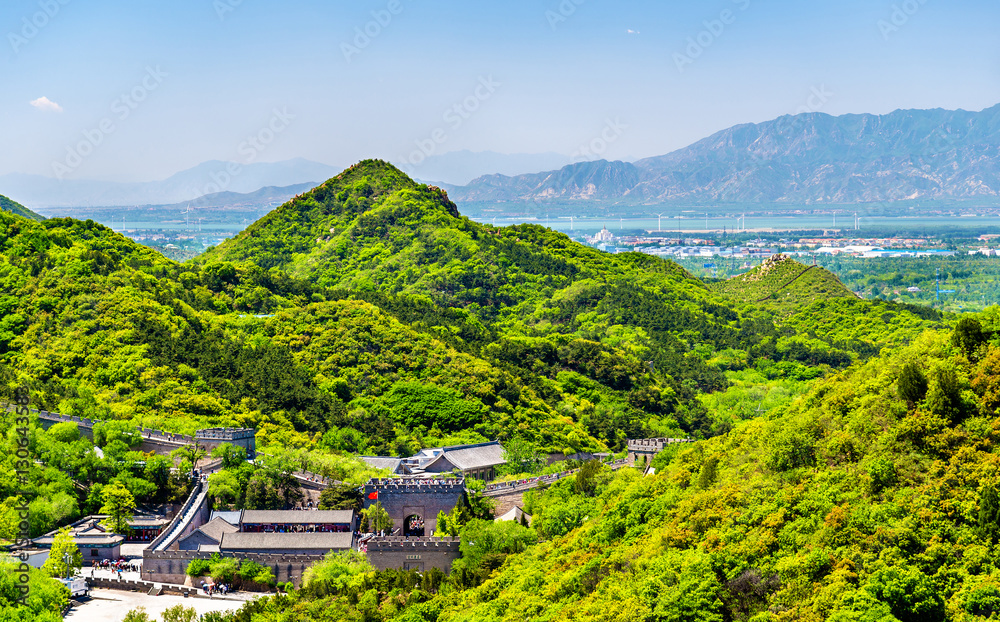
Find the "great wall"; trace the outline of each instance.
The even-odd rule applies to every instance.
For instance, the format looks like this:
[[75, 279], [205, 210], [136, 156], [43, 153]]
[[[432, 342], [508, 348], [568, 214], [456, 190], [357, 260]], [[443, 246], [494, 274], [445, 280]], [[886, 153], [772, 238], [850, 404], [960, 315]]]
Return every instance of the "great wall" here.
[[[421, 535], [393, 535], [369, 538], [354, 546], [363, 549], [374, 567], [380, 569], [395, 568], [420, 571], [435, 567], [447, 571], [460, 556], [460, 539], [427, 537], [422, 533], [435, 533], [437, 512], [450, 512], [467, 491], [464, 478], [418, 479], [394, 477], [370, 480], [364, 488], [364, 504], [366, 508], [376, 500], [381, 503], [395, 524], [404, 525], [411, 516], [422, 519]], [[181, 508], [168, 525], [142, 552], [144, 581], [118, 581], [92, 578], [93, 586], [137, 590], [163, 590], [166, 583], [170, 589], [191, 590], [195, 588], [179, 587], [187, 581], [186, 570], [192, 560], [211, 558], [211, 552], [177, 550], [178, 541], [208, 522], [210, 513], [207, 484], [199, 479]], [[207, 451], [225, 442], [245, 447], [250, 457], [257, 456], [253, 430], [220, 428], [200, 431], [192, 436], [136, 427], [142, 439], [141, 451], [164, 453], [195, 444]], [[523, 503], [523, 493], [575, 475], [580, 469], [486, 485], [484, 496], [493, 499], [498, 516]], [[240, 559], [250, 560], [271, 568], [277, 581], [300, 584], [306, 570], [324, 557], [317, 555], [238, 553]], [[641, 461], [646, 464], [669, 444], [694, 442], [690, 439], [656, 438], [627, 440], [627, 458], [604, 463], [616, 470]], [[93, 438], [96, 420], [33, 409], [43, 430], [62, 422], [76, 423], [82, 435]], [[318, 492], [337, 482], [316, 473], [302, 471], [293, 474], [302, 487]], [[216, 469], [222, 461], [216, 460], [202, 465], [205, 473]], [[221, 556], [236, 556], [222, 552]]]

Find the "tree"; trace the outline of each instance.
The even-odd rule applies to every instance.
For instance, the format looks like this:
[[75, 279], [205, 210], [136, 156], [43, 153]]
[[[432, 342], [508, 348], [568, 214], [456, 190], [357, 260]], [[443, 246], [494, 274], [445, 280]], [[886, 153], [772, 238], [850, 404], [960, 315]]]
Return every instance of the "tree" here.
[[389, 516], [387, 512], [380, 502], [376, 503], [361, 511], [363, 521], [371, 532], [387, 532], [391, 530], [393, 526], [393, 521]]
[[975, 360], [979, 349], [988, 339], [988, 335], [984, 330], [979, 320], [975, 318], [963, 318], [957, 323], [956, 327], [951, 336], [951, 344], [960, 349], [965, 356], [971, 360]]
[[68, 577], [73, 575], [76, 570], [82, 568], [83, 560], [82, 555], [73, 538], [68, 527], [64, 527], [58, 531], [54, 538], [48, 559], [42, 566], [42, 570], [53, 577]]
[[134, 497], [120, 481], [114, 481], [102, 490], [103, 505], [100, 512], [109, 516], [103, 523], [113, 532], [119, 534], [127, 534], [130, 529], [129, 524], [135, 513], [136, 505]]
[[193, 577], [199, 577], [208, 573], [210, 569], [210, 564], [209, 560], [199, 559], [193, 559], [188, 565], [186, 569], [186, 575]]
[[144, 607], [138, 607], [137, 609], [131, 610], [127, 613], [122, 622], [155, 622], [146, 612]]
[[109, 421], [99, 421], [94, 425], [93, 434], [94, 445], [100, 447], [105, 448], [108, 444], [118, 441], [123, 443], [129, 448], [138, 447], [142, 442], [142, 437], [138, 429], [130, 423], [125, 421], [111, 420]]
[[981, 493], [977, 523], [981, 537], [995, 543], [1000, 535], [1000, 497], [995, 486], [991, 484], [986, 486]]
[[514, 437], [504, 443], [503, 457], [506, 463], [498, 469], [502, 474], [534, 474], [540, 469], [542, 462], [538, 449], [534, 444], [520, 437]]
[[901, 371], [897, 387], [897, 391], [900, 398], [907, 402], [911, 408], [916, 403], [924, 399], [928, 389], [928, 384], [925, 376], [919, 365], [912, 361], [905, 364]]
[[597, 487], [597, 476], [601, 471], [603, 466], [599, 460], [590, 460], [585, 462], [576, 475], [574, 481], [574, 490], [580, 494], [589, 497], [595, 494]]
[[186, 445], [170, 453], [171, 457], [184, 459], [191, 463], [192, 467], [192, 474], [193, 476], [193, 471], [197, 466], [198, 461], [205, 457], [207, 453], [203, 448], [195, 444]]
[[247, 457], [246, 450], [241, 447], [232, 445], [228, 442], [218, 446], [212, 450], [211, 455], [214, 458], [222, 458], [222, 469], [228, 469], [237, 468], [246, 462]]
[[949, 364], [942, 364], [934, 369], [927, 394], [927, 404], [932, 413], [953, 422], [960, 419], [964, 410], [964, 404], [962, 398], [962, 385], [955, 368]]
[[193, 608], [187, 608], [179, 604], [172, 607], [168, 608], [163, 612], [162, 617], [163, 622], [196, 622], [198, 619], [197, 611]]
[[318, 509], [323, 510], [349, 510], [360, 511], [362, 504], [362, 494], [357, 487], [347, 484], [335, 484], [326, 488], [321, 492], [318, 505]]
[[265, 474], [260, 474], [251, 478], [247, 484], [246, 493], [245, 509], [268, 510], [274, 510], [283, 509], [284, 502], [278, 489], [273, 484], [272, 480]]

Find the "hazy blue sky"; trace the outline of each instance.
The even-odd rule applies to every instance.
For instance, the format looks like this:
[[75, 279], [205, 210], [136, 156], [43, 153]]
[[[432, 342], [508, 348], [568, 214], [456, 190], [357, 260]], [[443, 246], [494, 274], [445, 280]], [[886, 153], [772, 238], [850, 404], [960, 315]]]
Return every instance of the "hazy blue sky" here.
[[[602, 135], [610, 139], [602, 155], [611, 159], [661, 155], [736, 123], [762, 121], [809, 106], [833, 114], [936, 107], [978, 110], [1000, 102], [1000, 5], [994, 0], [836, 0], [713, 0], [707, 1], [491, 0], [4, 0], [0, 5], [0, 146], [0, 171], [54, 175], [53, 161], [62, 164], [64, 177], [152, 181], [210, 159], [272, 161], [302, 157], [341, 167], [369, 156], [401, 161], [422, 145], [438, 153], [462, 149], [520, 153], [553, 151], [570, 155]], [[358, 29], [367, 29], [375, 37], [357, 40]], [[251, 135], [269, 143], [246, 143]]]

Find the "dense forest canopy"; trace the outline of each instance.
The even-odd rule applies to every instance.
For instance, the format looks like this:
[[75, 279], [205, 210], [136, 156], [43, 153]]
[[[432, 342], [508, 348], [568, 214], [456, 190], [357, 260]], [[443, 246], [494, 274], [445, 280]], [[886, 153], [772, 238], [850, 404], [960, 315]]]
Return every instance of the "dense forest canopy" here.
[[[286, 608], [298, 619], [417, 620], [574, 619], [723, 620], [970, 620], [1000, 612], [1000, 581], [993, 563], [1000, 503], [988, 482], [994, 476], [1000, 321], [994, 312], [960, 320], [923, 307], [858, 299], [829, 272], [780, 258], [735, 281], [706, 285], [672, 262], [640, 254], [604, 254], [537, 225], [495, 228], [465, 219], [441, 189], [415, 183], [388, 163], [367, 160], [276, 209], [239, 235], [193, 261], [177, 264], [92, 221], [30, 219], [0, 210], [0, 388], [8, 399], [16, 386], [28, 389], [34, 407], [102, 420], [92, 442], [71, 425], [30, 426], [30, 500], [4, 482], [0, 538], [9, 538], [14, 507], [31, 502], [36, 535], [101, 507], [103, 491], [124, 489], [140, 502], [172, 502], [187, 494], [187, 482], [169, 467], [190, 457], [157, 458], [137, 451], [133, 425], [184, 433], [211, 426], [254, 426], [268, 468], [250, 469], [238, 455], [219, 455], [226, 465], [210, 482], [217, 507], [286, 508], [301, 497], [290, 473], [307, 468], [356, 485], [376, 473], [355, 457], [360, 454], [409, 456], [425, 447], [500, 439], [529, 455], [623, 449], [627, 438], [664, 436], [696, 439], [656, 457], [652, 476], [587, 466], [577, 476], [526, 497], [532, 526], [495, 524], [460, 508], [442, 522], [463, 539], [464, 558], [450, 577], [374, 571], [358, 558], [334, 558], [314, 571], [301, 592], [247, 606], [234, 620], [278, 620]], [[15, 434], [4, 411], [2, 472], [11, 472]]]

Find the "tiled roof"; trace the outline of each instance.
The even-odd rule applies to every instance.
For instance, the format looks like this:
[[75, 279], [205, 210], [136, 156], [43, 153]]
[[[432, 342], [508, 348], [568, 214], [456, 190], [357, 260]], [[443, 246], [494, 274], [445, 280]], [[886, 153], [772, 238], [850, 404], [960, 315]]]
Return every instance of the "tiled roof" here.
[[213, 520], [217, 518], [221, 518], [232, 525], [239, 525], [242, 514], [242, 510], [237, 510], [233, 511], [212, 511], [210, 519]]
[[353, 510], [319, 510], [315, 511], [303, 510], [243, 510], [242, 524], [350, 524], [353, 520]]
[[370, 466], [374, 468], [388, 470], [393, 473], [397, 472], [399, 468], [401, 460], [400, 458], [392, 457], [385, 457], [363, 456], [360, 458]]
[[507, 463], [503, 457], [504, 449], [499, 442], [493, 442], [479, 444], [442, 448], [446, 459], [461, 470], [469, 470], [494, 466]]
[[271, 550], [282, 551], [299, 549], [303, 550], [322, 549], [332, 550], [337, 549], [349, 549], [353, 545], [353, 533], [247, 533], [237, 532], [224, 534], [219, 548], [224, 551], [233, 550], [254, 550], [267, 551]]
[[207, 536], [218, 542], [221, 541], [223, 533], [231, 533], [239, 531], [239, 528], [220, 518], [215, 518], [198, 529]]

